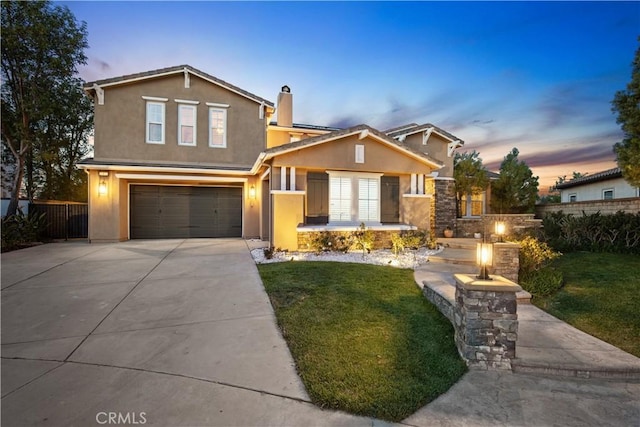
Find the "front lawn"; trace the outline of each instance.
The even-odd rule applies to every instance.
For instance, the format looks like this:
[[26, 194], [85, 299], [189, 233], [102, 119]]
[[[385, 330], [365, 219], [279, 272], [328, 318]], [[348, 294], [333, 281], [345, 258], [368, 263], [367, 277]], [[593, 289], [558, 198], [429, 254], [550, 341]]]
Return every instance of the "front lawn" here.
[[533, 300], [534, 304], [575, 327], [616, 346], [640, 358], [640, 256], [602, 253], [577, 252], [566, 254], [553, 262], [552, 266], [561, 270], [564, 274], [565, 284], [561, 290], [548, 297]]
[[319, 406], [392, 421], [400, 421], [450, 388], [466, 371], [466, 366], [458, 354], [454, 343], [453, 328], [447, 319], [423, 297], [413, 278], [413, 270], [361, 264], [330, 262], [288, 262], [272, 264], [257, 265], [277, 316], [278, 322], [296, 363], [298, 371], [313, 402]]

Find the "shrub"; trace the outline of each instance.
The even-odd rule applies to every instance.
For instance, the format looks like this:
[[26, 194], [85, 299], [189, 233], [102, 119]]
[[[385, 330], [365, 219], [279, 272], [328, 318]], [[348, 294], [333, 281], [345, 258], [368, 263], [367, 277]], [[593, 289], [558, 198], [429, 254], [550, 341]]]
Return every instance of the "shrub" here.
[[272, 247], [264, 248], [263, 247], [263, 251], [265, 258], [265, 259], [269, 260], [272, 259], [275, 252], [275, 248], [271, 246]]
[[537, 270], [535, 270], [521, 277], [519, 281], [520, 285], [527, 291], [533, 295], [539, 297], [543, 297], [551, 295], [558, 291], [563, 285], [564, 278], [561, 271], [551, 267], [547, 267]]
[[365, 224], [361, 222], [359, 229], [353, 232], [354, 247], [363, 251], [363, 258], [366, 253], [370, 253], [371, 249], [372, 249], [375, 238], [374, 234], [372, 230], [367, 228]]
[[351, 247], [353, 243], [353, 240], [350, 233], [340, 233], [325, 231], [321, 232], [309, 233], [308, 247], [316, 252], [338, 251], [341, 252], [347, 252]]
[[539, 270], [547, 265], [552, 260], [559, 257], [561, 253], [555, 251], [546, 244], [531, 236], [526, 236], [516, 242], [520, 245], [519, 258], [519, 278], [526, 277], [533, 272]]
[[561, 212], [549, 213], [543, 218], [543, 239], [557, 250], [566, 252], [577, 251], [622, 253], [640, 253], [640, 213], [634, 214], [621, 212], [611, 215], [603, 215], [599, 213], [587, 214], [583, 212], [580, 217]]
[[429, 249], [433, 249], [437, 248], [437, 239], [434, 234], [429, 231], [421, 230], [413, 230], [392, 234], [391, 236], [392, 252], [397, 256], [406, 249], [418, 249], [423, 246]]
[[46, 225], [46, 213], [26, 215], [19, 209], [17, 214], [6, 217], [2, 219], [2, 250], [10, 250], [18, 248], [28, 243], [35, 242], [39, 240]]
[[404, 251], [405, 247], [405, 241], [404, 236], [400, 233], [395, 233], [391, 235], [392, 252], [396, 257], [400, 254], [399, 253]]

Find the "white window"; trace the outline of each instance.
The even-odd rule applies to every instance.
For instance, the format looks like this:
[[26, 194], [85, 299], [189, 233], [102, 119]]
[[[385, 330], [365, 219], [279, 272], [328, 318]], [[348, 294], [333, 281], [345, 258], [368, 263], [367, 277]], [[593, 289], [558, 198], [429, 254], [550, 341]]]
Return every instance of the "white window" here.
[[361, 145], [357, 144], [359, 145], [355, 145], [355, 163], [365, 163], [365, 145]]
[[603, 191], [603, 199], [606, 200], [612, 200], [614, 197], [614, 189], [606, 189], [604, 190]]
[[351, 222], [351, 207], [352, 203], [351, 198], [352, 181], [351, 177], [335, 176], [330, 178], [329, 222]]
[[216, 148], [225, 148], [227, 144], [226, 136], [227, 132], [227, 110], [224, 108], [219, 108], [211, 107], [209, 110], [209, 146]]
[[196, 146], [196, 139], [197, 107], [194, 105], [183, 105], [179, 104], [178, 109], [178, 145]]
[[373, 222], [371, 221], [379, 222], [380, 218], [379, 209], [380, 204], [379, 197], [380, 191], [379, 178], [359, 178], [358, 181], [359, 194], [358, 207], [358, 221], [363, 222]]
[[575, 193], [571, 194], [569, 194], [569, 202], [576, 202], [577, 200], [577, 194]]
[[146, 106], [146, 142], [152, 144], [164, 144], [165, 140], [165, 104], [162, 102], [157, 102], [147, 101]]
[[380, 178], [381, 174], [340, 172], [329, 171], [329, 223], [339, 223], [358, 224], [362, 222], [380, 224]]

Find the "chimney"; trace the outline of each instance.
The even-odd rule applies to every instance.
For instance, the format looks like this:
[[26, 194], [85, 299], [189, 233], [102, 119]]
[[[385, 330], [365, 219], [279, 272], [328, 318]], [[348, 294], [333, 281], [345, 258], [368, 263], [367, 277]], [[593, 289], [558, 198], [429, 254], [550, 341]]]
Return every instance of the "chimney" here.
[[292, 95], [289, 87], [286, 85], [281, 88], [281, 91], [278, 96], [277, 103], [277, 125], [284, 127], [292, 127], [293, 123], [292, 114]]

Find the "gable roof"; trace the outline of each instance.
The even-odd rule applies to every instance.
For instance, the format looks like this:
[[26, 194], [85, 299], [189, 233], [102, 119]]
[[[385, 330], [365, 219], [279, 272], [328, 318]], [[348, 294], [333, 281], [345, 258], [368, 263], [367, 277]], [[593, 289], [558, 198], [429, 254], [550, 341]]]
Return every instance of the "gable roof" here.
[[336, 131], [342, 129], [340, 128], [327, 126], [307, 124], [296, 123], [292, 123], [292, 127], [284, 126], [279, 126], [276, 121], [271, 121], [268, 125], [272, 127], [301, 130], [322, 131]]
[[614, 179], [622, 177], [622, 173], [621, 168], [617, 167], [611, 169], [584, 176], [556, 185], [556, 189], [564, 189], [573, 187], [589, 183]]
[[412, 123], [412, 124], [388, 130], [384, 133], [393, 138], [397, 138], [403, 136], [407, 136], [427, 130], [431, 128], [437, 134], [451, 142], [457, 141], [464, 145], [464, 141], [460, 139], [446, 131], [430, 123], [426, 123], [421, 125], [416, 125]]
[[407, 124], [400, 126], [399, 126], [385, 130], [382, 132], [388, 135], [395, 132], [407, 130], [407, 131], [412, 128], [419, 126], [417, 123], [409, 123], [411, 124]]
[[268, 106], [274, 108], [274, 103], [231, 84], [227, 82], [188, 65], [181, 65], [149, 71], [95, 81], [86, 83], [83, 89], [88, 92], [95, 91], [96, 85], [102, 88], [124, 84], [132, 83], [138, 81], [161, 77], [175, 74], [186, 73], [192, 74], [212, 83], [245, 97], [258, 103], [263, 103]]
[[282, 145], [265, 150], [260, 157], [259, 161], [262, 162], [271, 158], [293, 151], [307, 148], [362, 133], [363, 137], [370, 137], [384, 144], [426, 164], [437, 169], [444, 167], [444, 164], [437, 160], [408, 146], [365, 124], [361, 124], [356, 126], [339, 130], [322, 135]]

